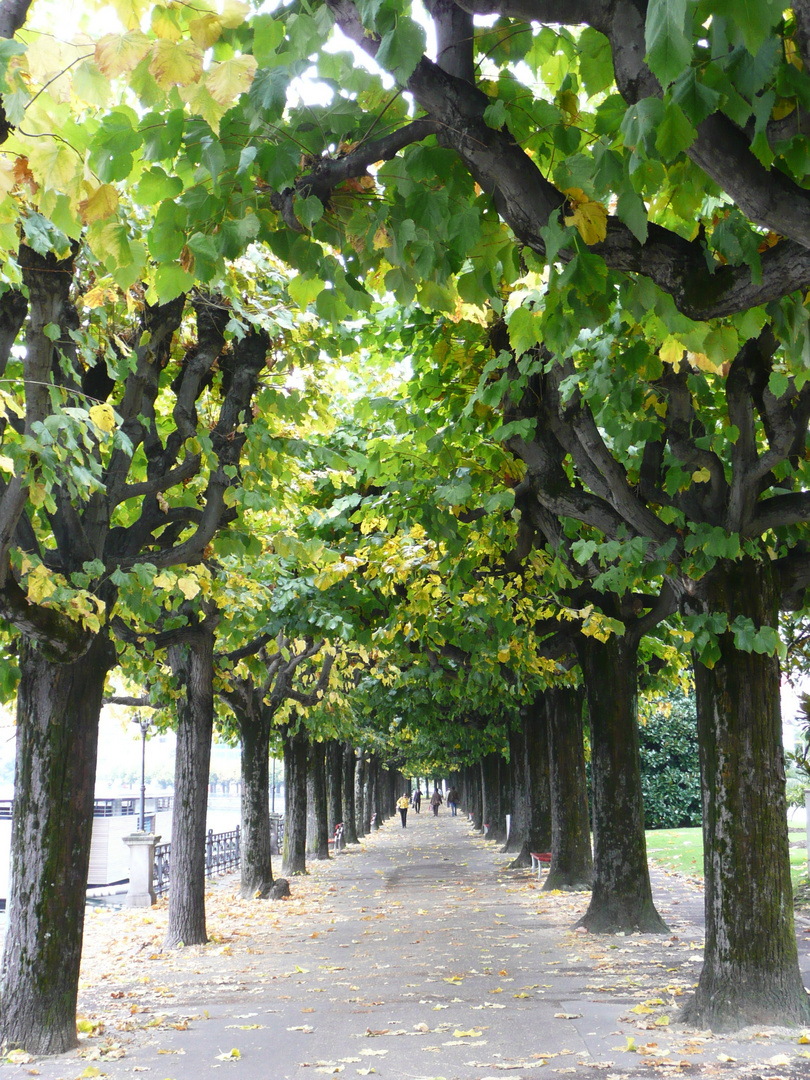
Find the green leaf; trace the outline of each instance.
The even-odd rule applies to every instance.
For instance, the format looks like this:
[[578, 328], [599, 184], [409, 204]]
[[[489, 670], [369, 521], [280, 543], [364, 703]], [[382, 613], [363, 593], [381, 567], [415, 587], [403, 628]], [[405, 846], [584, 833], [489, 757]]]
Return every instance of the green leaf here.
[[666, 106], [664, 116], [658, 128], [655, 141], [656, 148], [662, 159], [667, 162], [674, 160], [678, 155], [686, 150], [694, 141], [697, 134], [695, 129], [686, 116], [679, 104], [671, 101]]
[[159, 266], [155, 274], [155, 282], [153, 291], [160, 303], [166, 303], [189, 291], [194, 285], [194, 276], [183, 270], [179, 265], [173, 264]]
[[254, 33], [253, 44], [253, 54], [261, 68], [269, 66], [275, 58], [276, 51], [284, 40], [285, 30], [284, 23], [282, 19], [270, 14], [262, 14], [255, 17], [252, 24]]
[[315, 195], [311, 195], [304, 198], [295, 198], [294, 203], [294, 212], [301, 224], [308, 228], [320, 220], [324, 212], [324, 206], [320, 199]]
[[695, 69], [687, 69], [673, 84], [671, 92], [673, 101], [680, 106], [688, 119], [696, 126], [721, 107], [723, 100], [722, 95], [700, 81]]
[[264, 114], [265, 120], [276, 120], [280, 119], [285, 107], [287, 90], [291, 77], [291, 72], [287, 66], [278, 66], [271, 68], [260, 68], [256, 73], [248, 93], [248, 98], [253, 107]]
[[730, 26], [739, 31], [746, 47], [752, 55], [756, 54], [780, 19], [784, 4], [779, 0], [714, 0], [712, 5], [713, 13], [716, 17], [724, 17]]
[[649, 0], [647, 7], [645, 31], [646, 61], [649, 67], [658, 78], [664, 88], [677, 78], [690, 63], [692, 58], [691, 43], [685, 34], [685, 28], [687, 5], [686, 0]]
[[647, 239], [648, 228], [647, 209], [642, 199], [634, 191], [626, 190], [620, 194], [617, 204], [616, 212], [618, 217], [628, 226], [640, 243], [644, 244]]
[[514, 310], [509, 318], [508, 329], [510, 343], [518, 357], [528, 350], [538, 344], [542, 336], [542, 319], [527, 307], [521, 307]]
[[773, 371], [770, 376], [768, 383], [768, 389], [775, 398], [781, 398], [787, 392], [789, 385], [789, 377], [786, 373]]
[[405, 83], [413, 73], [425, 50], [426, 44], [425, 30], [418, 23], [406, 16], [400, 16], [393, 29], [384, 35], [376, 55], [377, 63], [392, 74], [398, 82]]

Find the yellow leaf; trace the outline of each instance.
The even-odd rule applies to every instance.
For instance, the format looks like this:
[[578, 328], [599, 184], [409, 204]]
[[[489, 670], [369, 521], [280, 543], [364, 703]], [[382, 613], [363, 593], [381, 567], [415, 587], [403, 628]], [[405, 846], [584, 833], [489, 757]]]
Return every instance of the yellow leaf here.
[[13, 190], [17, 183], [17, 177], [15, 169], [15, 160], [5, 155], [0, 155], [0, 198], [3, 198]]
[[196, 578], [189, 576], [178, 578], [177, 585], [185, 597], [190, 600], [194, 598], [200, 591], [200, 586], [199, 582]]
[[500, 663], [505, 663], [509, 660], [510, 656], [510, 648], [507, 646], [498, 650], [497, 658]]
[[631, 1012], [639, 1014], [649, 1014], [653, 1012], [653, 1009], [643, 1004], [640, 1004], [630, 1009]]
[[711, 474], [708, 468], [702, 466], [702, 468], [693, 472], [691, 478], [693, 482], [698, 483], [708, 482], [711, 478]]
[[214, 100], [221, 105], [229, 105], [234, 101], [244, 92], [248, 90], [253, 80], [257, 66], [256, 57], [245, 55], [224, 61], [214, 66], [207, 76], [205, 82], [206, 87]]
[[102, 184], [97, 188], [85, 199], [79, 203], [79, 211], [84, 222], [88, 223], [112, 216], [118, 207], [119, 200], [117, 191], [112, 184]]
[[151, 27], [157, 37], [174, 42], [179, 41], [182, 36], [182, 30], [177, 20], [174, 10], [161, 5], [153, 7], [151, 19]]
[[40, 564], [29, 574], [27, 590], [27, 598], [31, 603], [39, 604], [45, 601], [57, 590], [49, 570], [44, 565]]
[[482, 1031], [471, 1029], [466, 1031], [457, 1029], [453, 1033], [453, 1038], [459, 1038], [470, 1037], [477, 1038], [482, 1035]]
[[230, 29], [234, 29], [240, 26], [245, 22], [250, 10], [250, 6], [240, 0], [225, 0], [222, 13], [220, 17], [223, 27]]
[[805, 1045], [810, 1044], [810, 1038], [806, 1034], [802, 1034], [797, 1041], [798, 1044]]
[[0, 468], [5, 472], [9, 472], [13, 475], [15, 475], [15, 469], [13, 460], [9, 457], [5, 455], [0, 455]]
[[222, 1052], [216, 1056], [216, 1060], [226, 1061], [239, 1060], [241, 1057], [241, 1053], [236, 1047], [227, 1052]]
[[108, 433], [115, 430], [116, 424], [115, 416], [113, 408], [107, 403], [92, 406], [89, 410], [89, 415], [91, 420], [96, 427], [103, 432]]
[[223, 28], [220, 18], [211, 12], [189, 22], [189, 28], [192, 39], [201, 49], [205, 50], [213, 46], [220, 38]]
[[96, 308], [104, 306], [108, 302], [114, 302], [117, 298], [118, 294], [117, 290], [108, 286], [100, 285], [96, 285], [85, 294], [81, 298], [82, 305], [86, 308]]
[[204, 83], [200, 82], [180, 89], [180, 96], [188, 105], [192, 111], [204, 119], [216, 134], [219, 130], [219, 123], [227, 108], [214, 100]]
[[568, 90], [559, 93], [556, 99], [556, 103], [561, 110], [566, 116], [563, 122], [567, 125], [576, 121], [579, 116], [579, 103], [577, 95], [574, 91]]
[[83, 1072], [80, 1074], [82, 1078], [90, 1078], [97, 1077], [101, 1074], [101, 1070], [97, 1067], [91, 1065], [85, 1068]]
[[656, 1026], [660, 1026], [662, 1027], [670, 1025], [670, 1017], [667, 1015], [662, 1015], [657, 1017], [654, 1022]]
[[35, 140], [36, 144], [31, 147], [29, 153], [29, 164], [34, 178], [46, 189], [65, 190], [84, 168], [82, 160], [73, 149], [63, 142], [53, 139]]
[[564, 217], [566, 225], [576, 227], [585, 243], [591, 245], [605, 240], [607, 228], [607, 209], [602, 203], [591, 201], [580, 189], [572, 188], [567, 193], [572, 212]]
[[202, 74], [202, 51], [191, 41], [185, 40], [174, 42], [167, 40], [159, 40], [154, 43], [152, 59], [148, 69], [162, 89], [168, 89], [175, 85], [184, 86], [198, 82]]
[[95, 53], [95, 61], [98, 68], [105, 76], [112, 78], [132, 71], [148, 53], [151, 46], [150, 38], [137, 29], [124, 34], [111, 34], [103, 36], [97, 43]]
[[129, 29], [133, 29], [139, 27], [143, 16], [150, 5], [149, 0], [113, 0], [113, 5], [123, 25]]
[[166, 589], [173, 588], [176, 578], [174, 574], [164, 571], [154, 578], [152, 583], [155, 588], [162, 589]]
[[677, 372], [685, 351], [683, 344], [675, 337], [669, 336], [665, 340], [660, 348], [659, 353], [660, 358], [664, 363], [671, 364]]

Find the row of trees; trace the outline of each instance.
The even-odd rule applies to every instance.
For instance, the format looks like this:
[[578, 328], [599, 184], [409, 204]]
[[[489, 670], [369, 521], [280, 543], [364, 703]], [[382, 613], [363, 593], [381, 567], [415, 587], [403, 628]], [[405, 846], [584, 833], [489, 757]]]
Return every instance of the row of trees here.
[[[430, 0], [426, 25], [406, 3], [329, 0], [254, 14], [247, 4], [119, 7], [120, 26], [96, 40], [78, 30], [70, 43], [26, 25], [26, 0], [0, 2], [0, 243], [6, 256], [1, 289], [0, 613], [8, 629], [2, 687], [18, 701], [12, 904], [2, 1011], [6, 1039], [44, 1053], [72, 1044], [99, 709], [107, 676], [117, 665], [178, 723], [175, 878], [168, 943], [204, 932], [200, 829], [211, 734], [220, 701], [243, 748], [247, 889], [262, 896], [272, 883], [265, 832], [269, 740], [283, 740], [289, 793], [311, 776], [314, 844], [323, 851], [323, 780], [338, 775], [335, 747], [379, 744], [376, 760], [415, 776], [455, 769], [480, 822], [526, 807], [513, 839], [518, 862], [535, 845], [553, 850], [552, 881], [593, 886], [585, 924], [594, 931], [664, 930], [650, 894], [639, 761], [638, 697], [694, 668], [706, 866], [706, 962], [687, 1016], [704, 1027], [810, 1020], [792, 926], [779, 704], [779, 609], [802, 610], [810, 569], [806, 546], [808, 385], [806, 126], [810, 17], [803, 2], [731, 14], [722, 0], [567, 0]], [[285, 870], [300, 869], [303, 796], [291, 799]], [[583, 698], [587, 701], [592, 777], [592, 856], [582, 746]], [[334, 51], [335, 27], [353, 47]]]

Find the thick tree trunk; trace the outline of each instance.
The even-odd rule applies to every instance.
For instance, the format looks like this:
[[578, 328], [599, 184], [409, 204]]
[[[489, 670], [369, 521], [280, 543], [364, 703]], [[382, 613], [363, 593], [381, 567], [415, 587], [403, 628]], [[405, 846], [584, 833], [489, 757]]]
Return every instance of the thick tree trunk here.
[[307, 777], [307, 762], [308, 742], [305, 732], [299, 731], [294, 735], [284, 734], [285, 802], [285, 825], [282, 852], [282, 875], [287, 876], [306, 874]]
[[342, 787], [343, 749], [341, 744], [335, 740], [330, 740], [326, 745], [326, 770], [328, 831], [330, 837], [334, 835], [336, 825], [344, 822], [342, 802]]
[[269, 786], [269, 759], [270, 725], [269, 718], [262, 718], [253, 723], [247, 722], [239, 724], [242, 737], [241, 774], [242, 781], [241, 804], [241, 882], [240, 893], [243, 898], [265, 898], [273, 884], [271, 857], [271, 846]]
[[307, 791], [307, 853], [318, 860], [325, 860], [329, 858], [325, 763], [325, 744], [314, 741], [309, 743], [308, 756]]
[[517, 725], [509, 730], [509, 756], [508, 771], [510, 827], [507, 841], [503, 849], [503, 853], [517, 853], [516, 858], [509, 864], [510, 868], [517, 868], [531, 865], [528, 840], [528, 783], [525, 709], [522, 709]]
[[549, 744], [546, 696], [541, 693], [536, 696], [532, 704], [523, 709], [521, 714], [526, 752], [526, 802], [527, 818], [525, 843], [518, 860], [513, 865], [531, 865], [531, 852], [547, 852], [551, 850], [551, 815], [549, 765]]
[[355, 770], [355, 812], [354, 821], [356, 834], [358, 838], [365, 836], [367, 831], [365, 827], [365, 793], [366, 759], [363, 749], [358, 749]]
[[543, 888], [578, 891], [591, 889], [593, 881], [593, 865], [582, 725], [583, 691], [572, 688], [558, 688], [547, 691], [552, 812], [551, 868]]
[[175, 770], [175, 789], [172, 826], [168, 923], [164, 947], [207, 943], [204, 894], [207, 869], [205, 865], [207, 800], [214, 711], [213, 668], [214, 625], [206, 622], [182, 644], [170, 646], [167, 652], [173, 675], [184, 691], [177, 703], [177, 732]]
[[2, 1003], [2, 1031], [4, 1044], [39, 1055], [62, 1053], [77, 1045], [76, 1010], [93, 814], [98, 722], [106, 676], [115, 661], [115, 651], [105, 637], [99, 636], [85, 655], [72, 663], [58, 664], [46, 660], [36, 648], [23, 641], [20, 653], [21, 680], [17, 700], [17, 749], [12, 836], [12, 871], [9, 924], [5, 947], [5, 978]]
[[[719, 637], [720, 657], [711, 669], [697, 662], [695, 668], [703, 805], [705, 900], [706, 925], [704, 963], [696, 993], [683, 1012], [687, 1022], [715, 1030], [731, 1030], [748, 1025], [808, 1024], [810, 1009], [798, 966], [790, 874], [781, 724], [778, 658], [736, 649], [732, 632]], [[718, 564], [701, 584], [706, 611], [726, 613], [730, 625], [739, 617], [751, 620], [755, 627], [777, 627], [777, 597], [769, 565], [748, 561]]]
[[356, 759], [355, 749], [348, 741], [343, 748], [342, 804], [342, 818], [344, 825], [344, 836], [345, 842], [355, 844], [359, 842], [356, 829], [355, 787]]
[[481, 831], [483, 823], [482, 777], [482, 768], [480, 762], [474, 766], [469, 767], [467, 771], [467, 796], [469, 804], [469, 810], [472, 815], [472, 826], [475, 831]]
[[576, 645], [584, 675], [590, 710], [592, 755], [594, 865], [593, 889], [590, 905], [580, 924], [594, 932], [607, 933], [640, 931], [645, 933], [666, 932], [667, 928], [653, 904], [647, 859], [640, 774], [637, 710], [637, 647], [630, 639], [613, 634], [605, 642], [580, 634]]
[[363, 816], [364, 832], [368, 835], [372, 830], [372, 820], [374, 823], [374, 830], [378, 827], [379, 823], [374, 816], [374, 780], [376, 764], [376, 760], [373, 756], [366, 754], [365, 759], [363, 805]]
[[485, 756], [483, 760], [482, 780], [485, 806], [484, 817], [484, 824], [488, 825], [487, 839], [501, 841], [505, 840], [505, 809], [503, 805], [501, 772], [505, 765], [500, 754], [494, 752]]

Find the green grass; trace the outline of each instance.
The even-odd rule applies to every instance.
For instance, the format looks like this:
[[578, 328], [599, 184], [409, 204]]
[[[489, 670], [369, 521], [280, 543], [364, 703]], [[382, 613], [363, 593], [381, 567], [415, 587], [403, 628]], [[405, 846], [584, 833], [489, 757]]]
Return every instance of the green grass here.
[[[650, 830], [646, 831], [648, 858], [667, 869], [691, 876], [703, 877], [703, 852], [702, 833], [700, 828], [685, 828], [670, 830]], [[790, 848], [791, 875], [794, 886], [807, 875], [807, 853], [805, 848]], [[804, 828], [797, 832], [790, 831], [791, 841], [804, 838]]]

